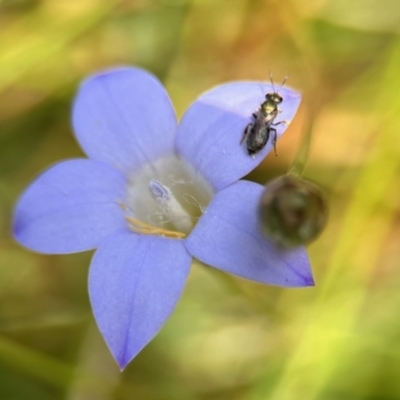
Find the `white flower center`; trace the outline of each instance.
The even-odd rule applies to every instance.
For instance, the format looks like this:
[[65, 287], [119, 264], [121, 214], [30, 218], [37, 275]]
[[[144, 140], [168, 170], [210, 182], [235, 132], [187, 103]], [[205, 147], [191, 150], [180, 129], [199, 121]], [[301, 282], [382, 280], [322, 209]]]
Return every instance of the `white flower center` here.
[[175, 156], [170, 156], [158, 160], [151, 164], [146, 165], [139, 170], [132, 173], [129, 179], [126, 201], [124, 205], [127, 220], [132, 230], [144, 234], [155, 234], [173, 237], [184, 237], [192, 230], [213, 196], [213, 190], [200, 174], [184, 161]]

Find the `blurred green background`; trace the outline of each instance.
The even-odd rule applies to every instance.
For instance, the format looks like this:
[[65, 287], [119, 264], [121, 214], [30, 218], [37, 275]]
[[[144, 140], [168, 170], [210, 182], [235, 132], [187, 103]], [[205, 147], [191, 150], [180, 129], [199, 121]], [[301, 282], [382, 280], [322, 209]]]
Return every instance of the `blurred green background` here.
[[[0, 400], [90, 399], [195, 400], [391, 400], [400, 399], [400, 40], [400, 2], [396, 0], [0, 0]], [[278, 83], [289, 73], [288, 84], [304, 93], [302, 107], [278, 146], [278, 158], [271, 154], [248, 178], [263, 183], [286, 172], [310, 132], [310, 151], [304, 176], [321, 184], [330, 201], [330, 220], [324, 234], [308, 248], [316, 279], [316, 288], [286, 289], [259, 285], [194, 265], [180, 305], [161, 332], [121, 374], [95, 328], [87, 293], [87, 273], [91, 255], [46, 256], [32, 253], [15, 244], [10, 235], [13, 205], [21, 192], [42, 169], [62, 159], [83, 156], [70, 131], [70, 105], [79, 83], [87, 74], [102, 68], [123, 64], [139, 65], [155, 73], [166, 86], [180, 115], [201, 92], [224, 81], [256, 79], [267, 81], [269, 69]]]

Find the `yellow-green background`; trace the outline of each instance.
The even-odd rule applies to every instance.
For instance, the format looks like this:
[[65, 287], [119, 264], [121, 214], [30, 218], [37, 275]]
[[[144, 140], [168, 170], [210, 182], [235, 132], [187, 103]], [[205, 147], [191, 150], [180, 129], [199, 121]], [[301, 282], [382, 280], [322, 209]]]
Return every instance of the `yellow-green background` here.
[[[400, 175], [400, 1], [391, 0], [0, 0], [0, 400], [101, 400], [106, 399], [171, 400], [391, 400], [400, 399]], [[288, 84], [304, 93], [302, 107], [278, 145], [278, 158], [271, 154], [249, 178], [262, 183], [286, 172], [311, 128], [310, 152], [304, 176], [322, 184], [330, 202], [330, 221], [324, 233], [309, 249], [317, 286], [311, 289], [286, 289], [264, 286], [194, 266], [181, 302], [162, 331], [121, 374], [107, 351], [95, 327], [87, 296], [87, 274], [91, 253], [54, 257], [31, 253], [15, 243], [10, 236], [13, 206], [21, 191], [45, 167], [57, 161], [83, 155], [70, 132], [70, 106], [81, 78], [101, 68], [124, 64], [139, 65], [155, 73], [166, 86], [180, 116], [197, 95], [222, 81], [254, 79], [267, 80], [271, 70], [278, 85], [288, 73]]]

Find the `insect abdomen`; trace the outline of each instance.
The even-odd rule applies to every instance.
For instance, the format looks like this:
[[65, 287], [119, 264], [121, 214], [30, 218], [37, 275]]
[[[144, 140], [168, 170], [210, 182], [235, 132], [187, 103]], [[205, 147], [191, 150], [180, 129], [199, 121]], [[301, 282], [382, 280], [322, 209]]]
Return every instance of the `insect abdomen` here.
[[251, 155], [256, 153], [263, 149], [268, 141], [270, 133], [270, 129], [267, 127], [258, 128], [256, 124], [252, 127], [247, 140], [247, 149], [249, 154]]

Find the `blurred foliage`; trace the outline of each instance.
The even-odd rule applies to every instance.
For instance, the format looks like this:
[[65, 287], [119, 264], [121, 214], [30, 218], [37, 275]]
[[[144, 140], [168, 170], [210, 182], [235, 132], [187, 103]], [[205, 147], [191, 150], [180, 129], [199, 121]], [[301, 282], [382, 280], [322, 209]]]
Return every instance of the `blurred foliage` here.
[[[399, 222], [400, 122], [400, 39], [400, 7], [396, 0], [129, 0], [0, 0], [0, 400], [90, 399], [259, 400], [391, 400], [400, 399], [400, 226]], [[278, 145], [279, 157], [272, 154], [247, 178], [263, 183], [287, 171], [293, 159], [311, 144], [304, 176], [321, 184], [330, 198], [330, 222], [322, 237], [309, 248], [317, 284], [315, 288], [293, 290], [262, 286], [195, 265], [179, 307], [162, 331], [121, 374], [94, 326], [85, 284], [90, 255], [48, 256], [34, 254], [14, 243], [10, 235], [13, 205], [24, 187], [44, 168], [62, 159], [83, 156], [70, 129], [69, 109], [79, 83], [88, 73], [122, 63], [141, 66], [154, 72], [165, 84], [180, 115], [201, 92], [226, 80], [268, 80], [269, 69], [278, 83], [289, 73], [289, 84], [303, 92], [304, 100], [297, 116]]]

